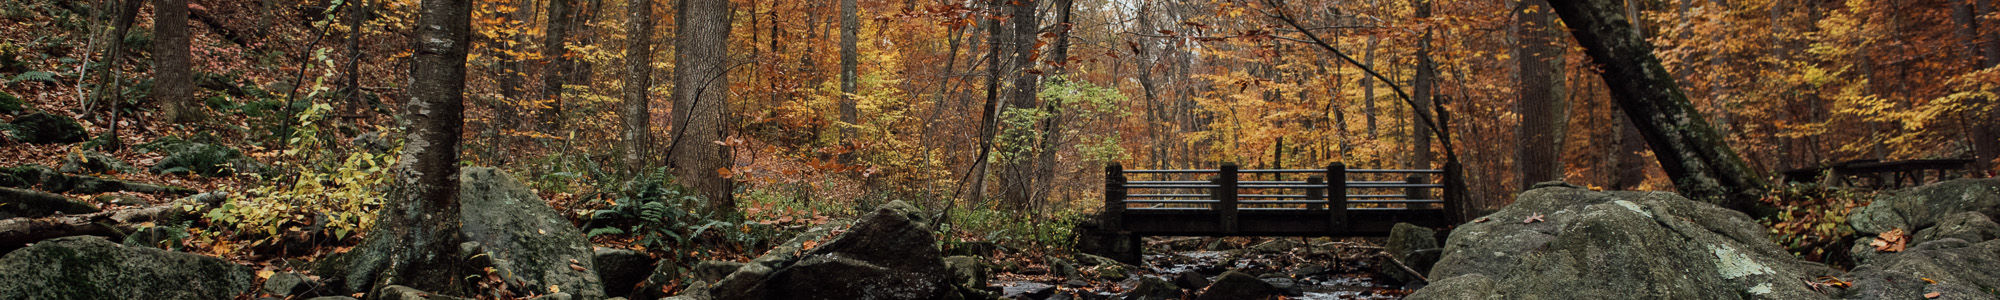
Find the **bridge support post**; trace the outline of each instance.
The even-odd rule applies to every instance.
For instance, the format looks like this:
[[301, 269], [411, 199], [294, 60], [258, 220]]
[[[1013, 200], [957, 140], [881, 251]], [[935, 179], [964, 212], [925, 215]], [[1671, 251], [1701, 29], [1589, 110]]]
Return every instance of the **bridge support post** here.
[[1441, 181], [1445, 184], [1442, 193], [1443, 207], [1445, 211], [1446, 223], [1454, 225], [1463, 224], [1467, 216], [1465, 199], [1466, 185], [1463, 179], [1463, 166], [1455, 160], [1445, 163]]
[[1238, 225], [1238, 196], [1239, 166], [1234, 163], [1225, 163], [1220, 166], [1218, 177], [1213, 181], [1217, 186], [1212, 193], [1220, 203], [1214, 208], [1219, 212], [1222, 229], [1226, 232], [1231, 233], [1240, 232]]
[[1336, 235], [1351, 231], [1348, 221], [1347, 187], [1346, 189], [1347, 176], [1346, 166], [1342, 163], [1337, 162], [1329, 165], [1326, 170], [1326, 179], [1328, 198], [1328, 225], [1329, 233]]
[[1100, 216], [1102, 228], [1115, 231], [1123, 230], [1122, 215], [1126, 207], [1125, 202], [1128, 191], [1126, 187], [1127, 179], [1124, 175], [1122, 164], [1115, 162], [1109, 162], [1105, 168], [1105, 176], [1104, 205]]

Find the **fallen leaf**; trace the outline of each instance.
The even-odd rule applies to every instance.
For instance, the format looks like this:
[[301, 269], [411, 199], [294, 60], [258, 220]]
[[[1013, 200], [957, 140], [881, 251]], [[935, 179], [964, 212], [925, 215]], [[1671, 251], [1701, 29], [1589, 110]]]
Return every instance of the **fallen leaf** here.
[[574, 264], [570, 264], [569, 267], [574, 270], [577, 271], [581, 272], [586, 270], [585, 268], [580, 266], [581, 265]]
[[1481, 223], [1489, 221], [1489, 218], [1485, 217], [1482, 217], [1473, 221], [1475, 223]]
[[1877, 238], [1869, 244], [1874, 247], [1876, 251], [1889, 252], [1899, 252], [1905, 249], [1907, 241], [1907, 236], [1901, 228], [1896, 228], [1889, 231], [1879, 234]]
[[559, 286], [555, 285], [550, 285], [549, 287], [550, 293], [559, 293], [561, 292]]
[[547, 233], [545, 229], [538, 229], [538, 233], [542, 235], [547, 235]]
[[1940, 292], [1932, 292], [1924, 295], [1927, 298], [1936, 298], [1942, 295], [1941, 294]]
[[1545, 222], [1544, 215], [1538, 213], [1534, 213], [1523, 221], [1524, 224], [1538, 222]]
[[1937, 281], [1934, 280], [1929, 278], [1921, 278], [1920, 276], [1920, 279], [1930, 284], [1937, 284]]
[[268, 279], [274, 275], [274, 271], [266, 269], [267, 270], [261, 270], [256, 273], [257, 277], [263, 279]]

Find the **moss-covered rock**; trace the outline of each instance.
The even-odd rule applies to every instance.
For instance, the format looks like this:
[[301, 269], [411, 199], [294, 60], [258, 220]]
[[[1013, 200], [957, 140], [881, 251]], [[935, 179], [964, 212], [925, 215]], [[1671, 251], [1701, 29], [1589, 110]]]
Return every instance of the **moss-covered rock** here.
[[262, 164], [244, 155], [241, 151], [223, 146], [204, 143], [181, 142], [155, 145], [148, 145], [150, 150], [165, 152], [167, 156], [149, 169], [152, 173], [210, 176], [227, 176], [242, 173], [258, 173], [264, 168]]
[[[1411, 299], [1813, 299], [1826, 297], [1801, 282], [1812, 278], [1804, 264], [1771, 241], [1763, 227], [1741, 212], [1663, 192], [1601, 192], [1567, 186], [1545, 186], [1522, 193], [1514, 203], [1475, 222], [1463, 224], [1454, 229], [1445, 243], [1442, 258], [1428, 274], [1433, 285], [1456, 288], [1419, 290]], [[1481, 291], [1486, 286], [1507, 288]], [[1478, 294], [1449, 294], [1470, 291]]]
[[81, 236], [51, 239], [11, 253], [0, 259], [0, 298], [13, 299], [231, 299], [251, 290], [253, 277], [249, 268], [217, 258], [150, 248], [125, 247], [98, 237]]
[[0, 115], [11, 115], [22, 112], [26, 106], [25, 102], [21, 99], [9, 93], [0, 90]]
[[94, 151], [82, 151], [67, 154], [58, 168], [59, 172], [70, 174], [115, 174], [136, 172], [139, 171], [122, 160]]
[[73, 118], [42, 112], [21, 116], [10, 123], [13, 136], [16, 140], [24, 143], [41, 144], [74, 143], [84, 141], [88, 135], [84, 127]]
[[[464, 257], [474, 257], [486, 262], [467, 262], [471, 265], [492, 265], [503, 280], [545, 292], [550, 286], [583, 299], [605, 299], [601, 282], [593, 269], [594, 261], [590, 243], [578, 229], [523, 184], [501, 171], [493, 168], [472, 167], [461, 169], [459, 197], [462, 216], [461, 233], [469, 240], [479, 244], [478, 249], [468, 250]], [[330, 286], [343, 293], [361, 292], [371, 288], [369, 284], [380, 281], [379, 272], [392, 251], [401, 251], [390, 243], [376, 243], [388, 239], [372, 239], [352, 251], [323, 260], [314, 273], [334, 281]]]

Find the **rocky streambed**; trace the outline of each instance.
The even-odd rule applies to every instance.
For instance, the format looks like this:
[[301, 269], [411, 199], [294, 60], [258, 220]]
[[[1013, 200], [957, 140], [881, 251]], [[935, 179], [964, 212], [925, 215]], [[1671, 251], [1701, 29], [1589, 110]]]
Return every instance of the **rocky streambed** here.
[[[1662, 192], [1605, 192], [1548, 182], [1523, 193], [1514, 204], [1456, 227], [1445, 238], [1428, 228], [1399, 225], [1388, 239], [1264, 238], [1148, 238], [1144, 265], [1130, 265], [1088, 254], [997, 251], [992, 246], [942, 250], [928, 215], [900, 201], [884, 205], [853, 220], [816, 227], [747, 262], [705, 261], [686, 271], [631, 251], [594, 249], [552, 209], [505, 173], [490, 169], [466, 169], [462, 199], [469, 208], [465, 235], [478, 239], [458, 254], [481, 259], [517, 298], [562, 299], [1059, 299], [1831, 299], [2000, 299], [2000, 225], [1992, 221], [2000, 209], [2000, 179], [1961, 179], [1885, 194], [1854, 213], [1848, 223], [1861, 237], [1892, 237], [1908, 247], [1870, 247], [1871, 238], [1862, 238], [1851, 251], [1857, 267], [1845, 271], [1798, 259], [1769, 240], [1767, 230], [1742, 213]], [[155, 299], [286, 298], [455, 299], [398, 286], [370, 287], [370, 256], [348, 254], [321, 259], [310, 272], [266, 274], [218, 258], [119, 244], [95, 236], [45, 240], [0, 256], [0, 299]], [[660, 294], [672, 286], [684, 287], [675, 295]]]

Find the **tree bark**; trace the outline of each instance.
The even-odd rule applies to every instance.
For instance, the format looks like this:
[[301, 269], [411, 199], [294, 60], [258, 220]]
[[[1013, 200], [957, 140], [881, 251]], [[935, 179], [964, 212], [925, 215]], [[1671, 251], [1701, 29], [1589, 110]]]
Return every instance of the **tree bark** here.
[[676, 47], [679, 59], [676, 64], [678, 76], [675, 85], [681, 98], [676, 99], [676, 105], [691, 108], [686, 111], [676, 111], [673, 146], [680, 149], [670, 150], [673, 172], [682, 183], [709, 199], [709, 212], [734, 212], [735, 205], [731, 194], [734, 188], [732, 180], [721, 176], [719, 172], [733, 165], [731, 147], [722, 144], [730, 120], [726, 109], [729, 81], [727, 77], [727, 40], [730, 28], [730, 5], [728, 1], [683, 1], [679, 19], [681, 23]]
[[[1991, 5], [1985, 1], [1975, 0], [1957, 5], [1956, 9], [1964, 13], [1954, 13], [1954, 20], [1959, 23], [1959, 34], [1967, 43], [1970, 63], [1978, 69], [1993, 68], [2000, 60], [2000, 42], [1992, 39], [2000, 38], [1990, 26], [1982, 27], [1978, 17], [1992, 13]], [[1994, 99], [1983, 97], [1974, 99], [1973, 106], [1989, 108], [1968, 113], [1963, 118], [1967, 123], [1967, 137], [1971, 142], [1975, 167], [1983, 171], [1995, 170], [1995, 159], [2000, 159], [2000, 122], [1994, 122], [1995, 115], [1991, 109]]]
[[[1437, 79], [1436, 66], [1430, 56], [1431, 44], [1434, 34], [1431, 30], [1426, 29], [1419, 41], [1415, 56], [1417, 60], [1416, 70], [1411, 87], [1414, 104], [1411, 108], [1411, 119], [1418, 119], [1410, 122], [1412, 144], [1410, 164], [1411, 169], [1431, 169], [1431, 163], [1434, 158], [1431, 148], [1433, 134], [1431, 126], [1424, 119], [1426, 114], [1422, 111], [1431, 109]], [[1415, 13], [1417, 18], [1427, 18], [1432, 15], [1431, 0], [1419, 0]]]
[[1620, 108], [1626, 113], [1654, 151], [1656, 157], [1681, 194], [1695, 200], [1713, 203], [1748, 213], [1754, 217], [1769, 214], [1767, 210], [1755, 209], [1757, 196], [1767, 185], [1724, 141], [1721, 135], [1702, 118], [1652, 51], [1652, 45], [1645, 41], [1622, 11], [1622, 3], [1614, 0], [1555, 0], [1550, 2], [1577, 40], [1603, 71], [1602, 76]]
[[154, 67], [154, 86], [153, 97], [162, 107], [164, 120], [175, 123], [190, 123], [200, 121], [202, 117], [201, 107], [194, 101], [192, 93], [190, 41], [188, 25], [188, 9], [186, 0], [154, 0], [154, 23], [155, 39], [153, 45]]
[[840, 128], [841, 139], [845, 141], [852, 141], [855, 137], [855, 126], [859, 126], [858, 121], [858, 114], [854, 96], [857, 92], [857, 67], [858, 63], [857, 34], [859, 26], [858, 11], [856, 0], [841, 0], [840, 41], [840, 90], [839, 105], [840, 121], [844, 123]]
[[403, 285], [421, 290], [447, 294], [465, 294], [467, 285], [460, 279], [469, 271], [463, 257], [456, 256], [464, 237], [460, 229], [459, 182], [460, 135], [464, 124], [463, 114], [466, 62], [470, 38], [470, 0], [425, 0], [420, 4], [415, 36], [406, 113], [410, 124], [402, 156], [393, 168], [395, 175], [378, 222], [363, 244], [362, 251], [381, 250], [385, 261], [376, 261], [369, 269], [377, 270], [368, 285], [372, 290], [391, 285]]
[[348, 61], [343, 68], [345, 93], [343, 97], [347, 104], [348, 108], [358, 115], [363, 115], [371, 111], [361, 99], [362, 88], [359, 83], [359, 66], [362, 55], [360, 44], [363, 33], [362, 27], [367, 16], [373, 8], [368, 1], [362, 0], [347, 10], [345, 23], [350, 30], [347, 39], [345, 47], [348, 57]]
[[1562, 180], [1564, 174], [1562, 157], [1567, 121], [1567, 95], [1564, 84], [1565, 74], [1564, 49], [1567, 43], [1546, 0], [1524, 0], [1516, 7], [1520, 37], [1517, 58], [1520, 69], [1518, 99], [1520, 122], [1518, 129], [1517, 165], [1519, 186], [1525, 189], [1538, 182]]
[[620, 113], [622, 123], [621, 142], [621, 162], [627, 174], [640, 174], [646, 169], [647, 150], [651, 147], [650, 109], [648, 91], [652, 84], [652, 48], [651, 42], [653, 30], [652, 9], [653, 0], [628, 0], [627, 30], [629, 38], [625, 52], [626, 64], [626, 74], [623, 90], [623, 102]]
[[[119, 67], [124, 59], [124, 39], [135, 21], [138, 11], [144, 0], [110, 0], [106, 3], [113, 6], [115, 14], [103, 41], [105, 45], [105, 59], [100, 62], [98, 68], [101, 68], [99, 85], [93, 93], [93, 103], [108, 106], [109, 120], [107, 124], [110, 140], [102, 147], [115, 151], [123, 148], [119, 133], [120, 126], [118, 121], [122, 102], [124, 102], [121, 72]], [[91, 110], [86, 115], [95, 111]]]
[[[982, 111], [979, 146], [972, 172], [967, 175], [971, 177], [968, 198], [978, 204], [984, 205], [986, 176], [989, 167], [993, 140], [998, 131], [997, 124], [1004, 73], [1000, 58], [1003, 53], [1003, 39], [1010, 30], [1005, 30], [997, 19], [993, 17], [982, 18], [982, 26], [988, 30], [988, 53], [986, 57], [987, 64], [986, 101]], [[988, 5], [998, 11], [999, 0], [993, 0]]]
[[566, 40], [570, 37], [571, 21], [576, 17], [570, 0], [548, 0], [548, 20], [545, 24], [545, 35], [541, 52], [544, 64], [541, 76], [542, 86], [542, 97], [548, 101], [538, 114], [541, 130], [551, 134], [562, 127], [561, 123], [563, 108], [562, 96], [567, 77], [572, 66], [571, 60], [567, 57]]
[[[1036, 93], [1039, 88], [1040, 77], [1033, 57], [1036, 55], [1040, 20], [1037, 9], [1039, 0], [1009, 0], [1013, 16], [1010, 20], [1015, 22], [1012, 63], [1014, 71], [1012, 87], [1006, 107], [1000, 112], [1016, 109], [1032, 109], [1036, 107]], [[1000, 178], [1002, 202], [1016, 210], [1026, 209], [1030, 202], [1034, 165], [1025, 159], [1020, 159], [1012, 162], [1003, 161], [1003, 168]], [[1017, 156], [1030, 154], [1027, 149], [1033, 149], [1033, 145], [1012, 145], [1003, 151], [1016, 152], [1011, 154]]]
[[[1065, 134], [1065, 115], [1068, 109], [1057, 103], [1044, 103], [1049, 117], [1043, 122], [1039, 148], [1035, 162], [1030, 193], [1032, 203], [1047, 203], [1047, 197], [1052, 190], [1056, 165], [1056, 157], [1059, 153], [1061, 146], [1067, 138]], [[1054, 28], [1057, 35], [1056, 41], [1050, 55], [1044, 64], [1054, 70], [1050, 73], [1060, 76], [1066, 72], [1066, 62], [1069, 58], [1069, 24], [1074, 1], [1070, 0], [1055, 0], [1054, 7], [1057, 12], [1057, 20]]]

